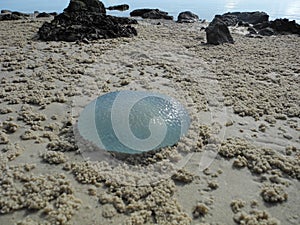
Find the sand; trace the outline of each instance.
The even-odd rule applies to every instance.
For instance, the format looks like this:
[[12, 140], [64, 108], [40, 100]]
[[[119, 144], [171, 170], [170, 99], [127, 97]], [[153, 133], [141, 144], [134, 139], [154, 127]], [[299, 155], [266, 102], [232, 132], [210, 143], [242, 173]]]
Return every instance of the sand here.
[[[212, 224], [299, 224], [300, 152], [300, 91], [300, 37], [295, 35], [275, 36], [261, 38], [248, 38], [244, 36], [245, 31], [237, 28], [231, 28], [235, 44], [226, 44], [218, 46], [205, 45], [205, 31], [200, 29], [206, 23], [178, 24], [172, 21], [162, 21], [142, 20], [136, 26], [138, 37], [93, 41], [89, 43], [41, 42], [36, 39], [36, 32], [46, 19], [31, 19], [22, 21], [2, 21], [0, 28], [0, 152], [0, 224]], [[121, 164], [115, 167], [101, 158], [95, 161], [89, 161], [84, 157], [85, 147], [76, 136], [76, 121], [84, 106], [99, 95], [118, 90], [145, 90], [169, 95], [179, 100], [189, 111], [192, 123], [188, 135], [176, 145], [145, 157], [139, 163], [136, 170]], [[156, 173], [150, 170], [151, 165], [159, 165], [169, 159], [164, 166], [174, 166], [173, 170]]]

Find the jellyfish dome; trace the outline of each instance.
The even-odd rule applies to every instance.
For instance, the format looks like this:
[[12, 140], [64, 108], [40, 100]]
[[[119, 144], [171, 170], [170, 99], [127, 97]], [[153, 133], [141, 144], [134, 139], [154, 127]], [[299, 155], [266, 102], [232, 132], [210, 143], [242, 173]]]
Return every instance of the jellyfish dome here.
[[98, 97], [87, 105], [80, 114], [78, 122], [78, 131], [82, 138], [92, 143], [103, 150], [131, 154], [136, 154], [156, 150], [160, 148], [176, 144], [188, 131], [190, 124], [189, 114], [182, 104], [173, 98], [162, 94], [140, 91], [117, 91], [108, 93]]

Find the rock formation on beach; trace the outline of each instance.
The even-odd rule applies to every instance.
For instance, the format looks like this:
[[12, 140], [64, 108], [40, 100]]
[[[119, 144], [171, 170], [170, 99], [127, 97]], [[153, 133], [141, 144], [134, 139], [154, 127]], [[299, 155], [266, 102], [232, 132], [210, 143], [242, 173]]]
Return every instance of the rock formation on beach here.
[[36, 18], [49, 17], [53, 16], [49, 13], [43, 12], [42, 13], [38, 13], [36, 16]]
[[255, 11], [257, 12], [229, 12], [222, 15], [217, 15], [215, 16], [227, 26], [236, 26], [236, 25], [249, 27], [248, 30], [249, 32], [248, 37], [257, 37], [257, 35], [268, 36], [282, 34], [300, 34], [300, 25], [295, 22], [295, 20], [291, 21], [287, 19], [276, 19], [273, 21], [269, 21], [269, 16], [266, 12], [261, 12]]
[[102, 39], [122, 37], [131, 37], [137, 35], [137, 30], [128, 24], [136, 24], [136, 20], [125, 18], [106, 15], [105, 7], [102, 2], [95, 0], [71, 0], [68, 6], [64, 11], [64, 12], [58, 15], [50, 22], [45, 22], [38, 31], [39, 39], [47, 41], [74, 41], [87, 39], [88, 40]]
[[3, 9], [1, 10], [1, 14], [8, 13], [13, 13], [9, 10]]
[[105, 7], [103, 3], [97, 0], [71, 0], [68, 6], [64, 11], [70, 13], [79, 12], [79, 13], [84, 11], [90, 13], [100, 13], [105, 14], [106, 12]]
[[[291, 21], [285, 18], [286, 19], [277, 19], [273, 21], [270, 21], [257, 24], [253, 26], [255, 30], [256, 30], [258, 34], [264, 35], [264, 34], [268, 36], [270, 35], [283, 34], [299, 34], [300, 36], [300, 25], [295, 22], [297, 21], [293, 20]], [[270, 31], [266, 33], [265, 31]]]
[[18, 12], [16, 11], [12, 12], [9, 10], [1, 10], [0, 19], [0, 21], [7, 20], [17, 20], [26, 19], [31, 15], [24, 13]]
[[129, 9], [129, 5], [127, 4], [121, 4], [123, 5], [118, 5], [110, 6], [105, 9], [109, 10], [112, 10], [125, 11]]
[[160, 19], [173, 20], [173, 16], [168, 15], [168, 12], [162, 11], [158, 9], [149, 9], [145, 8], [147, 9], [137, 9], [130, 12], [130, 16], [135, 17], [142, 17], [144, 19]]
[[269, 20], [269, 16], [268, 14], [264, 12], [260, 12], [256, 11], [257, 12], [229, 12], [224, 14], [220, 16], [220, 19], [228, 26], [234, 26], [238, 23], [241, 22], [249, 24], [256, 24], [266, 22]]
[[199, 19], [198, 15], [195, 14], [189, 11], [185, 11], [180, 13], [179, 13], [178, 17], [177, 22], [182, 23], [191, 23], [199, 21]]
[[234, 43], [234, 41], [227, 26], [218, 15], [217, 15], [205, 30], [206, 32], [207, 43], [216, 45], [226, 43]]

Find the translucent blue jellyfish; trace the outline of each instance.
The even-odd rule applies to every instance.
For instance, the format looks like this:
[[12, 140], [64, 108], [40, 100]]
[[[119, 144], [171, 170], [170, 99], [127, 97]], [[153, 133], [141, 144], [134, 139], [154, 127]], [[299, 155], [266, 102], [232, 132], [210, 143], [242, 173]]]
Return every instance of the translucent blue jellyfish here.
[[101, 149], [122, 153], [134, 154], [146, 152], [168, 146], [171, 146], [177, 143], [181, 137], [187, 133], [190, 123], [189, 114], [182, 104], [173, 98], [165, 95], [155, 93], [139, 91], [118, 91], [108, 93], [99, 97], [88, 104], [81, 113], [78, 122], [78, 130], [80, 135], [86, 140], [92, 143]]

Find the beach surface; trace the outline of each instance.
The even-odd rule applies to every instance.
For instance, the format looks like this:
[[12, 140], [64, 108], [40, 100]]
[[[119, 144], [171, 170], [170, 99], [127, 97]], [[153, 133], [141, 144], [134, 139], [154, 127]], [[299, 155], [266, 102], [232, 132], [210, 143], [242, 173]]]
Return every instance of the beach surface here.
[[[0, 224], [137, 224], [278, 224], [300, 224], [299, 208], [300, 170], [300, 37], [296, 35], [282, 35], [259, 38], [244, 37], [245, 31], [240, 28], [230, 28], [235, 43], [215, 46], [206, 45], [205, 23], [180, 24], [173, 21], [142, 20], [134, 26], [139, 34], [132, 38], [122, 38], [83, 42], [45, 42], [37, 40], [37, 31], [47, 19], [31, 19], [16, 21], [1, 21], [0, 32], [0, 205]], [[76, 122], [82, 109], [99, 95], [119, 90], [135, 90], [156, 92], [174, 97], [185, 106], [191, 116], [191, 127], [188, 134], [177, 145], [163, 149], [143, 159], [134, 172], [124, 164], [114, 167], [101, 158], [90, 161], [84, 156], [85, 147], [76, 136]], [[177, 169], [162, 176], [148, 171], [140, 170], [150, 164], [172, 159]]]

